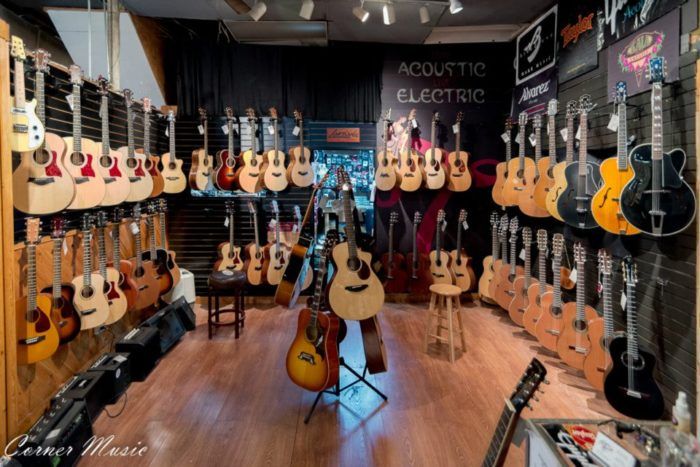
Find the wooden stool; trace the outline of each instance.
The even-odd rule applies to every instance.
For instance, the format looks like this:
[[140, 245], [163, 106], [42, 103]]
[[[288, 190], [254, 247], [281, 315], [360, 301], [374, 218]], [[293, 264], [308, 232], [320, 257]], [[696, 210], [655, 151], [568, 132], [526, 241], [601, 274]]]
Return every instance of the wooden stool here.
[[[216, 327], [223, 326], [234, 326], [235, 338], [238, 339], [245, 322], [244, 290], [246, 281], [246, 273], [239, 271], [215, 271], [210, 274], [208, 281], [208, 320], [207, 318], [209, 340], [213, 335], [213, 331]], [[219, 297], [234, 297], [233, 303], [231, 309], [220, 309]], [[225, 313], [234, 313], [234, 319], [227, 321], [222, 321], [219, 316]], [[214, 307], [212, 307], [212, 298], [214, 298]]]
[[[461, 289], [455, 285], [447, 284], [432, 284], [430, 288], [431, 295], [428, 316], [426, 326], [424, 346], [425, 352], [427, 352], [430, 339], [433, 338], [440, 342], [447, 342], [449, 346], [450, 356], [450, 361], [454, 364], [455, 358], [454, 332], [458, 333], [460, 340], [462, 353], [466, 352], [466, 345], [459, 297], [461, 293]], [[436, 334], [431, 334], [431, 329], [433, 317], [437, 317]], [[457, 330], [454, 329], [453, 320], [453, 314], [456, 314], [457, 320]], [[441, 332], [444, 329], [448, 331], [448, 337], [442, 337]], [[443, 324], [443, 320], [447, 320], [447, 328]]]

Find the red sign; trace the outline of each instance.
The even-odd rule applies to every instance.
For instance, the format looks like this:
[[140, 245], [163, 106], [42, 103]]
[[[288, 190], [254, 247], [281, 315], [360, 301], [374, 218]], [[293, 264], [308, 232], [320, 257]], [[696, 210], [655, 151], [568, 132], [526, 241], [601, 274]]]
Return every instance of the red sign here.
[[330, 143], [360, 143], [360, 128], [354, 127], [356, 128], [326, 128], [326, 141]]

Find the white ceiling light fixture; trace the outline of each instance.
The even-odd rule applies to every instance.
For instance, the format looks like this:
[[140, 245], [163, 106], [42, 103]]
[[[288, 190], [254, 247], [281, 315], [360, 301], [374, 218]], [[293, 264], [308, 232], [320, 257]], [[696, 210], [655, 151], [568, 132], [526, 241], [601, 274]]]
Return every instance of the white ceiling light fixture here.
[[385, 25], [392, 25], [396, 20], [394, 4], [390, 3], [386, 3], [383, 7], [383, 21]]
[[364, 0], [362, 0], [360, 4], [360, 6], [357, 6], [352, 9], [353, 14], [363, 23], [367, 21], [369, 17], [369, 12], [367, 11], [363, 8], [364, 4]]
[[313, 0], [303, 0], [299, 14], [299, 16], [307, 20], [311, 19], [314, 8], [315, 5]]
[[267, 7], [264, 1], [261, 0], [256, 2], [249, 12], [249, 16], [255, 21], [259, 21], [266, 12]]
[[427, 5], [425, 5], [420, 7], [419, 12], [420, 21], [422, 24], [426, 24], [430, 22], [430, 14]]
[[449, 9], [451, 14], [456, 14], [462, 11], [463, 9], [463, 5], [460, 0], [450, 0], [450, 5]]

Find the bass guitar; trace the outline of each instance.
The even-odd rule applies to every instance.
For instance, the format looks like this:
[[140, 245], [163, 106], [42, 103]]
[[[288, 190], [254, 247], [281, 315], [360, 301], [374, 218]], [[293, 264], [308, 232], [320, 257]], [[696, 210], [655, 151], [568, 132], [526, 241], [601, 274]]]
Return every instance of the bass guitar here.
[[539, 280], [531, 284], [527, 291], [528, 296], [527, 301], [527, 306], [523, 314], [523, 324], [527, 332], [536, 337], [536, 326], [543, 312], [543, 304], [542, 300], [545, 295], [553, 293], [553, 287], [546, 282], [547, 275], [546, 264], [548, 241], [548, 232], [544, 229], [538, 229], [537, 234], [538, 262], [538, 270]]
[[625, 185], [620, 198], [622, 213], [627, 221], [641, 231], [654, 236], [666, 236], [678, 233], [686, 229], [694, 220], [696, 213], [696, 198], [693, 190], [681, 176], [686, 162], [686, 153], [680, 149], [675, 149], [668, 153], [664, 153], [663, 134], [662, 88], [665, 74], [663, 57], [656, 57], [649, 61], [649, 70], [652, 87], [652, 143], [635, 147], [630, 154], [630, 162], [635, 176]]
[[261, 285], [267, 282], [266, 276], [269, 269], [270, 261], [270, 256], [269, 245], [261, 246], [259, 237], [258, 216], [257, 208], [254, 202], [248, 201], [249, 212], [253, 215], [253, 224], [255, 235], [255, 241], [246, 246], [246, 260], [245, 267], [248, 282], [252, 285]]
[[280, 241], [279, 208], [277, 201], [273, 199], [272, 206], [274, 217], [273, 221], [274, 225], [274, 241], [268, 247], [270, 259], [267, 275], [267, 282], [271, 285], [278, 285], [282, 278], [289, 254], [289, 250], [288, 246]]
[[294, 115], [296, 122], [296, 128], [298, 128], [299, 146], [293, 147], [290, 151], [290, 163], [287, 169], [288, 171], [287, 175], [292, 185], [299, 187], [307, 187], [312, 185], [315, 178], [315, 174], [311, 162], [311, 153], [309, 149], [304, 146], [304, 136], [303, 117], [301, 111], [295, 110]]
[[130, 225], [130, 229], [134, 238], [135, 248], [135, 256], [129, 260], [131, 264], [132, 272], [132, 278], [135, 283], [138, 292], [134, 307], [134, 311], [142, 311], [151, 307], [158, 301], [160, 294], [160, 285], [156, 268], [152, 261], [144, 259], [140, 223], [141, 225], [141, 208], [139, 204], [136, 204], [133, 209], [133, 221]]
[[[61, 211], [71, 203], [75, 192], [74, 181], [64, 166], [62, 158], [65, 151], [65, 144], [62, 138], [55, 134], [46, 132], [43, 141], [35, 151], [25, 151], [20, 153], [20, 162], [12, 175], [13, 201], [15, 209], [28, 214], [41, 215]], [[34, 57], [35, 69], [35, 90], [34, 95], [37, 102], [37, 116], [42, 125], [45, 125], [45, 92], [44, 75], [48, 72], [50, 55], [42, 49], [37, 49]]]
[[518, 122], [519, 126], [517, 138], [517, 143], [519, 147], [518, 158], [509, 160], [507, 170], [508, 176], [504, 182], [502, 195], [506, 206], [514, 206], [519, 205], [521, 198], [521, 194], [529, 183], [533, 183], [534, 180], [525, 180], [526, 168], [532, 170], [534, 163], [531, 159], [525, 157], [525, 150], [527, 126], [528, 116], [526, 112], [522, 112], [519, 116]]
[[40, 220], [36, 218], [26, 218], [27, 285], [27, 296], [20, 299], [15, 303], [17, 350], [17, 360], [19, 365], [28, 365], [48, 358], [55, 353], [59, 345], [59, 336], [55, 323], [49, 318], [52, 308], [51, 296], [37, 293], [36, 247], [40, 240]]
[[92, 216], [86, 212], [82, 217], [83, 272], [71, 281], [75, 291], [73, 302], [74, 309], [80, 314], [81, 330], [92, 329], [104, 325], [110, 314], [108, 298], [103, 292], [105, 288], [104, 279], [102, 275], [92, 272]]
[[664, 401], [663, 396], [653, 375], [656, 359], [654, 355], [638, 347], [638, 339], [636, 301], [636, 290], [637, 276], [636, 265], [631, 257], [626, 257], [623, 262], [623, 276], [626, 286], [627, 335], [615, 337], [610, 343], [609, 348], [612, 365], [605, 378], [604, 385], [604, 393], [607, 400], [616, 410], [629, 417], [645, 420], [659, 420], [664, 413]]
[[107, 318], [104, 323], [106, 325], [112, 324], [120, 320], [127, 313], [128, 303], [124, 293], [119, 286], [120, 276], [120, 272], [113, 267], [108, 267], [107, 262], [105, 236], [105, 230], [107, 227], [107, 214], [103, 211], [99, 211], [96, 216], [97, 217], [96, 228], [98, 248], [98, 271], [103, 280], [104, 285], [103, 290], [103, 294], [107, 299], [109, 307], [109, 313]]
[[329, 282], [328, 289], [328, 302], [331, 310], [342, 319], [360, 320], [370, 318], [379, 312], [384, 302], [384, 288], [371, 267], [371, 254], [360, 250], [356, 242], [354, 219], [351, 204], [352, 190], [349, 177], [341, 166], [338, 170], [337, 176], [342, 190], [346, 237], [348, 241], [338, 244], [333, 248], [332, 257], [335, 273]]
[[498, 231], [498, 239], [500, 246], [500, 256], [495, 258], [492, 266], [494, 273], [493, 278], [490, 280], [488, 292], [489, 296], [493, 299], [494, 303], [498, 304], [496, 294], [501, 276], [500, 277], [500, 272], [503, 267], [508, 268], [508, 236], [509, 220], [507, 215], [503, 215], [500, 220]]
[[98, 87], [101, 98], [101, 103], [100, 110], [102, 130], [101, 142], [98, 146], [100, 155], [97, 168], [104, 181], [106, 190], [101, 206], [113, 206], [126, 201], [130, 191], [130, 184], [126, 170], [126, 165], [121, 154], [118, 151], [111, 149], [109, 135], [109, 82], [104, 78], [100, 77], [98, 81]]
[[512, 152], [511, 134], [512, 130], [512, 121], [510, 117], [506, 119], [505, 126], [505, 131], [503, 137], [505, 141], [505, 162], [499, 162], [496, 167], [496, 180], [492, 188], [492, 197], [495, 203], [500, 206], [505, 207], [507, 206], [503, 191], [506, 180], [510, 177], [509, 170], [508, 170], [511, 162]]
[[244, 165], [238, 169], [237, 176], [238, 184], [243, 191], [250, 193], [255, 193], [262, 190], [266, 167], [262, 155], [258, 154], [257, 143], [257, 128], [255, 111], [250, 108], [246, 110], [250, 130], [252, 147], [243, 153], [241, 157]]
[[523, 180], [525, 185], [520, 193], [518, 202], [521, 212], [531, 217], [541, 218], [550, 216], [549, 212], [543, 207], [539, 206], [535, 198], [537, 185], [541, 176], [540, 170], [546, 171], [547, 164], [547, 160], [542, 158], [542, 141], [541, 136], [542, 118], [540, 114], [533, 116], [533, 122], [535, 138], [535, 161], [531, 164], [529, 158], [525, 159]]
[[24, 63], [26, 59], [26, 54], [23, 41], [20, 37], [12, 35], [10, 54], [14, 60], [14, 94], [13, 105], [11, 109], [12, 132], [10, 136], [10, 145], [13, 152], [32, 152], [38, 149], [43, 142], [45, 133], [44, 123], [36, 113], [37, 103], [36, 98], [26, 103], [25, 86]]
[[215, 184], [218, 189], [226, 191], [233, 191], [235, 187], [236, 160], [234, 150], [234, 115], [232, 107], [226, 107], [226, 122], [227, 148], [223, 150], [217, 151], [216, 158], [218, 165], [215, 174]]
[[390, 215], [388, 237], [389, 243], [388, 252], [382, 255], [381, 261], [385, 279], [383, 285], [386, 293], [401, 293], [407, 291], [408, 281], [408, 274], [406, 270], [406, 260], [403, 254], [394, 251], [394, 227], [398, 222], [398, 212], [392, 211]]
[[390, 121], [391, 109], [388, 109], [383, 118], [384, 125], [383, 134], [383, 145], [382, 149], [377, 156], [377, 166], [374, 177], [376, 189], [382, 191], [390, 191], [395, 187], [398, 181], [397, 176], [396, 158], [392, 151], [388, 149], [389, 128], [394, 124]]
[[176, 256], [175, 252], [169, 248], [169, 243], [167, 237], [166, 221], [167, 203], [165, 199], [162, 198], [157, 201], [160, 233], [160, 242], [159, 244], [160, 248], [166, 251], [168, 255], [166, 263], [168, 271], [169, 271], [173, 281], [173, 287], [179, 283], [181, 278], [181, 271], [175, 260]]
[[196, 190], [205, 191], [211, 189], [212, 183], [211, 179], [213, 164], [213, 158], [208, 151], [208, 118], [206, 109], [199, 107], [200, 120], [200, 124], [203, 131], [204, 143], [203, 148], [195, 149], [192, 153], [192, 163], [189, 175], [189, 184], [191, 189]]
[[[551, 188], [554, 185], [553, 170], [557, 163], [556, 144], [556, 115], [558, 111], [558, 101], [552, 98], [548, 103], [547, 111], [548, 125], [548, 157], [540, 159], [537, 163], [539, 178], [536, 179], [534, 194], [535, 203], [541, 209], [545, 210], [551, 217], [551, 213], [547, 208], [547, 197]], [[538, 145], [540, 140], [538, 137]]]
[[552, 291], [546, 293], [540, 298], [540, 302], [542, 311], [538, 320], [535, 326], [535, 335], [542, 346], [553, 352], [557, 352], [557, 343], [563, 326], [562, 319], [561, 276], [561, 263], [564, 241], [563, 235], [559, 234], [554, 234], [552, 238], [552, 252], [553, 250], [552, 262], [553, 280]]
[[137, 202], [142, 201], [148, 198], [153, 190], [153, 179], [146, 169], [146, 156], [142, 153], [136, 153], [133, 125], [134, 118], [133, 111], [134, 100], [131, 90], [126, 89], [123, 91], [127, 113], [127, 146], [118, 149], [122, 154], [126, 162], [127, 172], [130, 183], [130, 191], [126, 201], [131, 202]]
[[513, 288], [514, 296], [508, 308], [509, 315], [512, 321], [519, 326], [524, 326], [524, 314], [528, 304], [528, 292], [530, 285], [537, 281], [532, 280], [531, 263], [531, 255], [532, 233], [530, 227], [523, 227], [522, 232], [524, 256], [524, 275], [516, 277], [513, 283]]
[[459, 110], [454, 126], [455, 130], [455, 150], [447, 155], [447, 169], [448, 177], [447, 186], [448, 190], [455, 192], [463, 192], [468, 190], [471, 186], [472, 178], [468, 168], [468, 159], [470, 154], [466, 151], [461, 151], [461, 124], [463, 120], [463, 112]]
[[524, 275], [523, 267], [517, 265], [517, 259], [516, 254], [519, 223], [516, 216], [510, 220], [508, 231], [510, 235], [508, 241], [510, 249], [509, 255], [510, 259], [505, 256], [501, 267], [498, 271], [498, 278], [496, 285], [495, 297], [496, 301], [504, 310], [508, 310], [511, 303], [515, 295], [514, 286], [514, 282], [517, 277]]
[[433, 284], [454, 284], [454, 279], [453, 272], [451, 268], [451, 257], [442, 247], [442, 235], [446, 227], [445, 211], [441, 209], [437, 213], [435, 236], [435, 250], [431, 251], [429, 255], [430, 261], [430, 270]]
[[425, 187], [432, 190], [436, 190], [440, 189], [445, 185], [446, 177], [446, 169], [444, 163], [444, 151], [437, 147], [437, 126], [440, 120], [439, 113], [434, 111], [431, 123], [431, 136], [430, 147], [426, 152], [424, 158], [425, 162], [424, 173], [424, 177]]
[[161, 172], [164, 180], [163, 192], [170, 194], [175, 194], [183, 192], [187, 186], [187, 179], [182, 169], [183, 161], [177, 158], [175, 143], [175, 116], [173, 111], [169, 110], [167, 115], [169, 144], [169, 151], [161, 156], [162, 170]]
[[402, 135], [402, 140], [397, 147], [399, 147], [399, 160], [397, 172], [397, 177], [400, 182], [399, 188], [403, 191], [412, 192], [417, 190], [422, 187], [424, 176], [424, 169], [421, 155], [417, 150], [412, 147], [412, 141], [413, 125], [418, 126], [415, 119], [416, 109], [412, 109], [408, 116], [405, 128]]
[[149, 202], [147, 206], [146, 225], [147, 225], [149, 241], [149, 247], [142, 255], [143, 262], [150, 262], [153, 268], [158, 285], [159, 296], [166, 294], [171, 290], [174, 285], [174, 280], [168, 268], [168, 264], [169, 256], [167, 251], [163, 248], [157, 248], [156, 231], [154, 222], [154, 218], [157, 214], [157, 209], [154, 203]]
[[120, 227], [121, 223], [124, 218], [124, 213], [122, 208], [114, 208], [111, 228], [112, 250], [112, 259], [111, 266], [119, 271], [120, 276], [118, 282], [119, 288], [123, 291], [127, 301], [127, 311], [134, 309], [139, 292], [138, 285], [133, 278], [133, 271], [132, 264], [128, 261], [121, 258]]
[[557, 219], [564, 222], [558, 210], [558, 198], [563, 192], [566, 186], [566, 178], [565, 171], [567, 167], [573, 164], [575, 135], [574, 130], [574, 119], [578, 112], [578, 102], [574, 101], [567, 102], [566, 119], [567, 130], [566, 147], [566, 154], [565, 161], [557, 163], [551, 170], [554, 182], [550, 188], [545, 202], [548, 212]]
[[285, 153], [279, 150], [279, 144], [278, 115], [275, 107], [269, 110], [272, 130], [274, 133], [274, 145], [272, 150], [268, 151], [266, 155], [267, 159], [267, 169], [265, 170], [263, 178], [264, 186], [271, 191], [279, 192], [285, 190], [289, 184], [287, 177], [287, 169], [285, 165]]
[[499, 222], [498, 213], [494, 211], [490, 217], [491, 231], [492, 253], [491, 255], [484, 258], [483, 263], [483, 271], [478, 284], [478, 291], [480, 300], [492, 304], [496, 303], [493, 297], [489, 295], [489, 288], [494, 275], [494, 266], [496, 261], [499, 260]]
[[231, 270], [242, 271], [244, 268], [244, 262], [241, 257], [241, 247], [237, 246], [234, 241], [235, 223], [235, 206], [233, 200], [229, 201], [226, 201], [226, 207], [229, 232], [229, 242], [222, 242], [218, 247], [219, 258], [213, 268], [218, 271]]
[[462, 230], [468, 229], [467, 218], [467, 213], [465, 209], [460, 210], [457, 226], [456, 243], [456, 248], [450, 252], [452, 272], [455, 280], [455, 284], [464, 292], [471, 290], [476, 283], [476, 277], [473, 269], [471, 265], [471, 258], [462, 250]]
[[429, 288], [432, 283], [432, 275], [430, 271], [430, 259], [428, 255], [418, 250], [418, 229], [422, 219], [422, 214], [417, 210], [414, 214], [412, 236], [412, 250], [407, 257], [407, 263], [410, 268], [409, 293], [416, 295], [427, 295], [430, 293]]
[[164, 189], [164, 179], [159, 168], [160, 157], [152, 154], [150, 150], [151, 146], [150, 128], [151, 124], [150, 116], [152, 111], [151, 102], [149, 98], [145, 97], [143, 100], [143, 119], [144, 123], [143, 146], [139, 151], [143, 153], [146, 159], [145, 166], [153, 181], [153, 187], [149, 197], [156, 197], [163, 193]]

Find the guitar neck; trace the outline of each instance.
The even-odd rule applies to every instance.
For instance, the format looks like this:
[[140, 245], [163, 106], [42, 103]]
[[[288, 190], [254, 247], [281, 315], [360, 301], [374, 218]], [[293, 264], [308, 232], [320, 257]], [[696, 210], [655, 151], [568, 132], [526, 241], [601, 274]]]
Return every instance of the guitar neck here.
[[555, 115], [548, 116], [548, 136], [549, 142], [548, 146], [549, 156], [549, 165], [553, 166], [557, 163], [556, 150], [556, 124]]
[[457, 254], [456, 261], [459, 264], [461, 264], [461, 257], [462, 247], [461, 248], [462, 241], [462, 224], [458, 223], [457, 227], [456, 242], [456, 250]]
[[531, 280], [531, 244], [526, 242], [524, 246], [525, 256], [524, 266], [525, 282], [525, 290], [529, 287]]
[[112, 229], [113, 256], [113, 264], [115, 268], [118, 268], [119, 263], [121, 259], [120, 248], [120, 227], [119, 223], [114, 223]]
[[585, 264], [582, 262], [577, 262], [577, 275], [576, 298], [576, 319], [582, 322], [585, 318]]
[[34, 95], [37, 102], [37, 116], [41, 122], [45, 126], [46, 121], [45, 114], [45, 79], [43, 71], [36, 71], [35, 76], [35, 91]]
[[204, 152], [205, 156], [208, 155], [208, 119], [205, 118], [203, 122], [204, 138]]
[[632, 362], [638, 361], [638, 333], [637, 322], [636, 297], [636, 288], [632, 281], [628, 281], [626, 288], [626, 301], [627, 323], [627, 353]]
[[455, 149], [457, 157], [459, 157], [461, 148], [461, 125], [458, 121], [457, 126], [457, 130], [455, 136]]
[[257, 153], [257, 148], [256, 123], [254, 118], [250, 118], [249, 123], [251, 136], [252, 152], [252, 156], [255, 157]]
[[506, 403], [497, 423], [493, 438], [490, 443], [488, 450], [481, 467], [499, 467], [503, 465], [507, 451], [507, 448], [511, 440], [515, 426], [515, 422], [517, 418], [517, 413], [511, 402], [506, 399]]
[[260, 242], [259, 238], [258, 223], [257, 212], [258, 211], [254, 212], [254, 229], [255, 241], [256, 253], [260, 251]]
[[627, 149], [627, 127], [626, 106], [626, 102], [621, 102], [618, 106], [618, 119], [619, 123], [618, 125], [617, 148], [617, 161], [618, 169], [622, 171], [626, 170], [628, 166]]
[[229, 119], [227, 120], [228, 140], [228, 146], [227, 144], [228, 152], [228, 157], [232, 159], [234, 151], [233, 123], [233, 119]]
[[176, 155], [175, 140], [175, 121], [171, 119], [169, 123], [168, 131], [169, 137], [169, 150], [171, 159], [173, 162], [177, 159]]
[[662, 96], [662, 83], [653, 83], [652, 88], [652, 155], [651, 153], [652, 160], [663, 160], [663, 119]]
[[566, 165], [570, 164], [573, 162], [575, 134], [574, 133], [574, 122], [573, 117], [567, 117], [567, 128], [566, 151]]
[[[539, 126], [535, 127], [535, 143], [536, 141], [535, 150], [535, 160], [537, 164], [540, 160], [542, 156], [541, 133], [541, 129]], [[536, 171], [538, 170], [538, 166], [536, 163]], [[537, 171], [536, 174], [538, 173]]]
[[147, 157], [151, 155], [150, 148], [150, 128], [151, 124], [150, 119], [150, 112], [145, 112], [143, 117], [144, 121], [144, 125], [143, 146], [144, 153]]
[[[141, 269], [143, 265], [142, 250], [142, 241], [141, 236], [140, 229], [137, 228], [134, 232], [135, 247], [136, 253], [135, 257], [136, 259], [137, 269]], [[139, 219], [135, 219], [138, 227]]]
[[561, 256], [555, 254], [552, 265], [553, 271], [553, 308], [561, 308]]
[[147, 218], [147, 223], [149, 231], [149, 247], [151, 255], [151, 261], [155, 260], [156, 256], [156, 248], [155, 227], [153, 218], [150, 214]]
[[588, 129], [587, 120], [587, 112], [582, 112], [580, 119], [580, 128], [581, 136], [579, 148], [579, 158], [578, 173], [580, 177], [585, 177], [587, 174], [586, 162], [587, 160], [587, 133]]
[[100, 274], [105, 280], [107, 279], [106, 258], [105, 236], [103, 228], [97, 228], [98, 250], [98, 262]]
[[350, 259], [356, 259], [358, 255], [357, 250], [355, 226], [354, 225], [354, 218], [352, 210], [349, 190], [343, 190], [343, 203], [345, 222], [345, 230], [347, 238], [349, 254]]
[[73, 103], [73, 152], [81, 152], [81, 141], [82, 135], [81, 130], [81, 87], [74, 84], [72, 89]]
[[278, 153], [279, 147], [279, 145], [278, 124], [277, 119], [273, 120], [274, 142], [275, 160], [279, 159]]
[[516, 271], [516, 266], [517, 262], [516, 258], [517, 242], [517, 238], [513, 235], [510, 242], [510, 275], [514, 275]]
[[524, 163], [525, 157], [525, 136], [526, 128], [524, 125], [519, 131], [520, 138], [519, 139], [519, 170], [522, 172], [524, 169], [525, 161]]
[[393, 261], [394, 241], [393, 237], [394, 233], [394, 224], [392, 223], [389, 227], [389, 231], [388, 235], [389, 239], [388, 260], [389, 264], [393, 266]]
[[279, 219], [279, 215], [276, 211], [275, 214], [275, 244], [277, 249], [281, 248], [280, 247], [280, 232]]
[[[166, 249], [168, 244], [167, 241], [166, 220], [166, 216], [164, 212], [159, 212], [160, 239], [163, 249]], [[234, 241], [231, 241], [232, 246]], [[231, 223], [232, 225], [232, 220]]]
[[320, 310], [324, 289], [323, 285], [325, 276], [327, 271], [327, 259], [325, 254], [320, 255], [320, 261], [316, 281], [312, 305], [312, 311], [310, 324], [315, 327], [317, 323], [318, 314]]
[[53, 269], [52, 292], [52, 296], [55, 303], [61, 296], [61, 249], [64, 238], [53, 238]]
[[90, 231], [83, 231], [83, 280], [84, 286], [90, 287], [91, 281], [92, 263], [91, 258], [91, 241], [92, 235]]
[[[133, 157], [135, 152], [135, 145], [133, 131], [133, 110], [131, 105], [127, 105], [127, 139], [128, 157]], [[171, 138], [173, 135], [171, 132]]]
[[27, 309], [29, 313], [36, 309], [37, 286], [36, 283], [36, 244], [32, 243], [27, 243], [27, 262], [28, 266], [27, 273], [27, 296], [28, 304]]
[[232, 251], [234, 246], [234, 213], [230, 211], [229, 216], [229, 251], [233, 252]]
[[108, 115], [109, 111], [108, 106], [108, 96], [104, 94], [101, 98], [101, 119], [102, 131], [101, 138], [102, 144], [101, 153], [105, 156], [109, 154], [110, 145], [109, 140], [109, 119]]
[[412, 265], [413, 271], [414, 278], [418, 269], [418, 253], [417, 240], [418, 224], [414, 222], [413, 226], [412, 245], [412, 249], [413, 263]]
[[508, 137], [506, 143], [506, 162], [510, 162], [511, 158], [512, 147], [512, 143], [510, 137], [510, 130], [507, 131]]
[[539, 293], [540, 297], [545, 293], [546, 289], [546, 249], [544, 250], [538, 250], [538, 263], [539, 285]]
[[431, 162], [435, 163], [435, 152], [437, 148], [435, 147], [436, 131], [436, 123], [433, 119], [431, 126]]
[[15, 107], [20, 109], [24, 109], [26, 102], [25, 90], [24, 65], [24, 61], [20, 59], [14, 59], [14, 92], [15, 90], [14, 99], [14, 103]]
[[612, 339], [614, 330], [612, 302], [611, 281], [610, 274], [603, 273], [602, 276], [603, 298], [603, 308], [604, 330], [605, 339], [607, 344]]
[[498, 260], [499, 256], [499, 250], [498, 233], [498, 229], [496, 225], [495, 224], [492, 228], [492, 256], [493, 260], [491, 261], [495, 261]]

